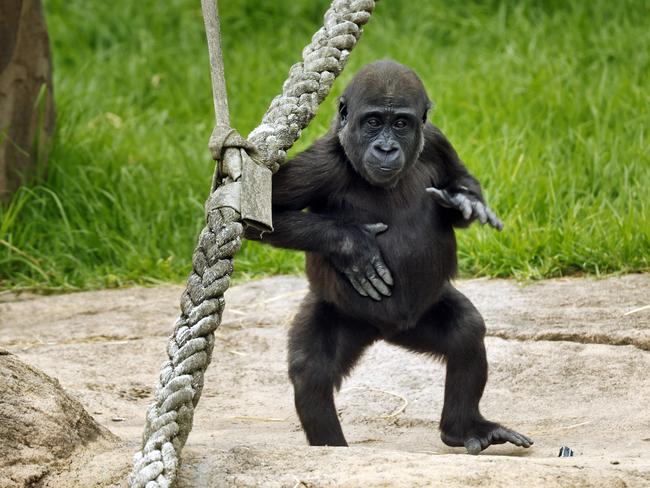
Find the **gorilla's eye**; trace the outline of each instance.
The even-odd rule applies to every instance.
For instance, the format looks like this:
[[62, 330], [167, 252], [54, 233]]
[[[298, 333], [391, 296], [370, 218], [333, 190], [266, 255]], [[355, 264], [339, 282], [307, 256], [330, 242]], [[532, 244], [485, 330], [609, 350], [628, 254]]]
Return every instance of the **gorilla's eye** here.
[[380, 120], [379, 119], [375, 117], [370, 117], [366, 122], [367, 125], [372, 128], [377, 128], [381, 126], [382, 125]]
[[393, 127], [397, 129], [402, 129], [406, 128], [407, 124], [406, 120], [404, 119], [399, 119], [394, 122]]

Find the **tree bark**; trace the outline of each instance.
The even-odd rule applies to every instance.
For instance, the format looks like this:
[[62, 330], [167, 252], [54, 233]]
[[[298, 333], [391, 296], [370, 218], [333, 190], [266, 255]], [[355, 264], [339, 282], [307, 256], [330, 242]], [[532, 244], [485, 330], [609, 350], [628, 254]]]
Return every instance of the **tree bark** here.
[[55, 118], [49, 39], [45, 22], [41, 0], [0, 0], [0, 200], [5, 200], [25, 181], [35, 176], [36, 169], [44, 169], [49, 151]]

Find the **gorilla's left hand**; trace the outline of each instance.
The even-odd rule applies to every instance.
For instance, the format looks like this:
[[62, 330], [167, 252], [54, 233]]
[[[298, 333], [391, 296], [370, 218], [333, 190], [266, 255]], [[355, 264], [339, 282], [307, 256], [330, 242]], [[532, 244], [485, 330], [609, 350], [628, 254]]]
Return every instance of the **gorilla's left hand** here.
[[446, 190], [430, 187], [425, 190], [431, 194], [438, 203], [444, 207], [457, 209], [461, 212], [465, 220], [469, 220], [478, 219], [482, 225], [487, 223], [499, 231], [503, 230], [503, 224], [491, 209], [472, 194], [460, 192], [452, 193]]

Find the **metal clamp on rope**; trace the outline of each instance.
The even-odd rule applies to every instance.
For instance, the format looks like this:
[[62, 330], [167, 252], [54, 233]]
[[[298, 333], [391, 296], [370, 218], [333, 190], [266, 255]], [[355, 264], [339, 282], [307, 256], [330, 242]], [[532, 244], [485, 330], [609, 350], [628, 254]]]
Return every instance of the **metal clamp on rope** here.
[[213, 159], [217, 161], [212, 181], [211, 195], [206, 204], [206, 214], [212, 209], [227, 207], [232, 208], [240, 214], [244, 223], [263, 232], [272, 232], [271, 187], [272, 171], [257, 160], [255, 147], [231, 127], [218, 125], [214, 129], [208, 143]]

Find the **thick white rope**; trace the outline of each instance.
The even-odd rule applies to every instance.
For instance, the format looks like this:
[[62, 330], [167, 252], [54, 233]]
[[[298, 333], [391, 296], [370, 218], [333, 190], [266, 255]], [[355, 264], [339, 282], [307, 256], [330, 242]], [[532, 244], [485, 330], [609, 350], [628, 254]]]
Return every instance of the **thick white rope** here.
[[250, 133], [248, 138], [259, 151], [263, 159], [275, 167], [283, 162], [286, 156], [286, 152], [295, 142], [314, 116], [319, 105], [328, 94], [335, 79], [343, 69], [350, 53], [361, 35], [362, 28], [369, 20], [375, 5], [374, 0], [334, 0], [324, 17], [324, 26], [313, 36], [312, 42], [303, 49], [303, 61], [292, 66], [288, 79], [284, 82], [282, 94], [273, 100], [260, 125]]
[[[176, 479], [181, 451], [191, 430], [194, 411], [202, 392], [204, 373], [210, 361], [214, 343], [214, 332], [220, 324], [225, 303], [223, 295], [230, 283], [230, 276], [233, 270], [233, 257], [240, 247], [243, 229], [238, 212], [212, 196], [206, 201], [206, 225], [200, 234], [192, 261], [193, 268], [180, 302], [181, 312], [167, 345], [167, 360], [163, 363], [155, 390], [155, 401], [148, 409], [141, 450], [135, 454], [129, 484], [133, 488], [166, 488], [172, 486]], [[303, 51], [303, 62], [294, 65], [280, 95], [274, 99], [260, 126], [251, 133], [248, 140], [254, 147], [240, 138], [222, 136], [215, 139], [231, 142], [210, 149], [223, 163], [241, 151], [252, 151], [256, 160], [275, 170], [283, 162], [287, 151], [314, 116], [319, 104], [327, 95], [337, 75], [341, 72], [352, 49], [361, 35], [361, 28], [369, 19], [375, 5], [374, 0], [334, 0], [325, 15], [324, 26], [313, 36], [312, 41]], [[228, 173], [228, 165], [224, 163], [225, 173], [222, 185], [234, 184], [237, 176]], [[214, 9], [214, 18], [206, 18], [206, 28], [210, 21], [218, 34], [218, 18]], [[221, 134], [233, 131], [222, 123], [217, 132]]]

